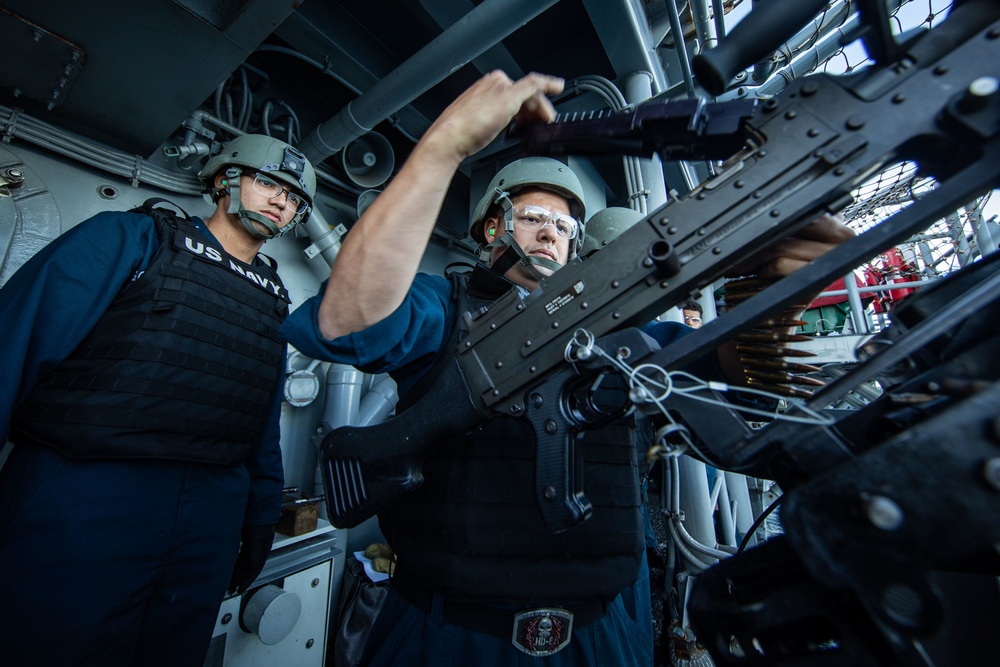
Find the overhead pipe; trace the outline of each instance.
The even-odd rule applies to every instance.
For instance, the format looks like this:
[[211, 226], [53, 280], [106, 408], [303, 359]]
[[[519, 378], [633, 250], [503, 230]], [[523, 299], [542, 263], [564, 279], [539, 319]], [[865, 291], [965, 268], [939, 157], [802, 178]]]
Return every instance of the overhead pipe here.
[[870, 322], [866, 316], [864, 307], [861, 300], [860, 293], [855, 274], [852, 272], [843, 277], [850, 307], [850, 315], [854, 328], [854, 332], [860, 334], [866, 334], [871, 333], [871, 329]]
[[723, 0], [712, 0], [713, 13], [713, 19], [716, 31], [716, 37], [719, 41], [726, 36], [725, 15]]
[[[644, 190], [641, 194], [646, 198], [645, 212], [656, 210], [667, 203], [667, 196], [664, 172], [662, 162], [658, 154], [648, 158], [636, 158], [634, 163], [638, 168]], [[653, 93], [653, 76], [651, 72], [645, 71], [636, 71], [627, 76], [625, 82], [625, 99], [629, 104], [637, 105], [649, 99]]]
[[458, 69], [478, 57], [559, 0], [485, 0], [415, 54], [342, 109], [339, 113], [315, 128], [301, 143], [299, 147], [315, 165], [344, 148], [353, 140], [367, 133], [376, 125], [398, 111]]
[[[755, 64], [752, 80], [761, 84], [777, 68], [789, 62], [808, 44], [816, 41], [829, 31], [830, 25], [841, 25], [846, 21], [851, 7], [851, 2], [843, 0], [838, 0], [815, 18], [766, 58]], [[896, 7], [890, 7], [890, 11], [894, 11], [902, 0], [889, 0]]]
[[643, 65], [640, 69], [650, 72], [652, 76], [651, 88], [654, 95], [658, 94], [667, 88], [667, 83], [663, 65], [656, 53], [657, 44], [652, 44], [652, 38], [646, 18], [645, 7], [637, 0], [622, 0], [630, 19], [629, 24], [633, 34], [640, 47]]
[[[750, 529], [754, 520], [747, 481], [743, 474], [726, 471], [724, 474], [728, 490], [736, 508], [733, 514], [737, 532], [741, 539]], [[756, 545], [756, 537], [752, 537], [750, 544]]]
[[[842, 44], [848, 42], [862, 26], [860, 14], [856, 12], [834, 28], [833, 20], [823, 21], [821, 17], [793, 37], [791, 41], [802, 41], [802, 36], [818, 29], [821, 35], [810, 48], [794, 54], [792, 60], [786, 64], [755, 89], [755, 97], [767, 97], [775, 95], [796, 79], [807, 74], [820, 66], [843, 48]], [[889, 0], [888, 11], [894, 12], [903, 4], [903, 0]], [[839, 19], [839, 13], [833, 13], [832, 18]]]
[[715, 37], [712, 31], [712, 24], [709, 15], [707, 0], [690, 0], [689, 4], [693, 19], [699, 52], [708, 47], [709, 42], [714, 41]]
[[666, 0], [665, 4], [668, 18], [681, 71], [683, 84], [688, 97], [693, 99], [697, 96], [695, 90], [690, 61], [687, 51], [683, 30], [681, 24], [676, 0]]
[[992, 233], [989, 226], [989, 221], [985, 219], [982, 213], [982, 209], [976, 206], [965, 207], [982, 257], [997, 251], [997, 242]]

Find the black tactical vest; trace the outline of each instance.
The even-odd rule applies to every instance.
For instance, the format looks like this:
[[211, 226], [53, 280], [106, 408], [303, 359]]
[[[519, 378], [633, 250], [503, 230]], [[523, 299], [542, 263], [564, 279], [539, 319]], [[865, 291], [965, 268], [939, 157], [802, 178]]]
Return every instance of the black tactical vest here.
[[288, 296], [273, 267], [260, 257], [249, 266], [209, 242], [188, 222], [163, 209], [136, 209], [154, 217], [161, 246], [144, 273], [120, 293], [77, 349], [34, 387], [12, 419], [12, 440], [43, 443], [73, 458], [157, 458], [223, 464], [243, 463], [259, 442], [283, 368], [284, 346], [277, 334], [288, 309]]
[[[417, 491], [405, 495], [378, 515], [381, 529], [399, 557], [399, 564], [432, 588], [449, 596], [486, 602], [492, 600], [522, 603], [529, 606], [591, 600], [610, 600], [635, 580], [644, 548], [636, 448], [632, 423], [623, 422], [583, 434], [584, 492], [593, 505], [592, 518], [561, 534], [549, 534], [537, 505], [534, 488], [535, 448], [533, 429], [528, 421], [498, 415], [470, 434], [435, 444], [429, 451], [423, 469], [425, 481]], [[457, 276], [456, 331], [463, 329], [460, 315], [489, 303], [499, 295], [488, 288], [484, 293], [477, 277]], [[452, 350], [462, 331], [445, 344]], [[422, 380], [409, 394], [421, 395]]]

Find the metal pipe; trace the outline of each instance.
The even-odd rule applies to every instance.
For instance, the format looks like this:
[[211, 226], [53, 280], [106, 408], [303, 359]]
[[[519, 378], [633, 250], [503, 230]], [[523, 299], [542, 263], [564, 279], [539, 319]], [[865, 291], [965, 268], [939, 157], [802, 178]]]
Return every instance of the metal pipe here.
[[302, 226], [312, 243], [305, 251], [306, 256], [311, 259], [317, 255], [321, 255], [328, 265], [332, 265], [341, 247], [341, 235], [339, 231], [328, 223], [320, 212], [314, 209], [306, 220], [301, 223]]
[[672, 520], [668, 520], [666, 524], [670, 533], [672, 538], [672, 542], [689, 563], [696, 569], [700, 571], [708, 568], [709, 564], [704, 562], [699, 558], [685, 545], [677, 531], [677, 525]]
[[720, 535], [719, 546], [725, 545], [730, 546], [735, 548], [738, 544], [735, 537], [736, 531], [732, 507], [730, 500], [726, 479], [721, 470], [717, 472], [717, 479], [723, 482], [720, 487], [721, 491], [718, 503], [719, 531]]
[[[681, 539], [682, 543], [692, 550], [709, 558], [714, 561], [726, 558], [732, 555], [732, 553], [721, 549], [704, 544], [693, 538], [685, 528], [683, 520], [678, 515], [670, 518], [670, 523], [675, 527], [677, 536]], [[733, 551], [736, 551], [734, 546]]]
[[856, 279], [855, 274], [852, 272], [843, 277], [850, 306], [851, 319], [854, 326], [854, 332], [860, 334], [865, 334], [870, 333], [871, 328], [867, 319], [864, 315], [864, 307], [861, 301], [859, 289]]
[[[807, 43], [817, 40], [827, 33], [832, 25], [845, 22], [852, 3], [841, 0], [811, 21], [767, 58], [755, 64], [753, 80], [761, 84], [778, 66], [782, 66], [793, 60]], [[890, 7], [891, 12], [895, 10], [902, 0], [891, 0], [895, 7]]]
[[349, 365], [335, 363], [331, 365], [327, 371], [326, 382], [327, 390], [325, 399], [323, 420], [333, 428], [357, 425], [361, 388], [363, 377], [361, 372]]
[[[862, 287], [858, 287], [858, 293], [870, 293], [894, 290], [905, 288], [919, 287], [931, 285], [939, 281], [941, 278], [934, 278], [916, 281], [896, 283], [888, 285], [879, 285]], [[832, 296], [843, 296], [849, 294], [848, 290], [833, 290], [825, 291], [817, 295], [816, 299]]]
[[683, 83], [688, 97], [692, 98], [696, 97], [690, 61], [687, 51], [682, 27], [680, 21], [676, 0], [666, 0], [665, 5], [678, 60], [681, 70]]
[[[638, 167], [646, 197], [646, 212], [656, 210], [667, 203], [667, 194], [662, 162], [658, 154], [650, 158], [635, 158], [635, 163]], [[630, 104], [639, 104], [649, 99], [652, 95], [653, 75], [648, 71], [639, 71], [631, 74], [625, 79], [625, 99]]]
[[143, 183], [182, 194], [193, 195], [200, 194], [202, 188], [199, 180], [193, 175], [173, 173], [140, 157], [125, 153], [66, 131], [16, 110], [0, 105], [0, 126], [5, 137], [15, 137], [92, 167], [129, 179], [134, 188]]
[[710, 493], [709, 504], [713, 508], [717, 505], [724, 481], [723, 475], [717, 475], [716, 477]]
[[945, 218], [948, 228], [949, 233], [954, 243], [956, 248], [959, 267], [964, 267], [971, 259], [971, 248], [964, 232], [964, 224], [960, 216], [956, 213], [952, 213]]
[[345, 147], [351, 141], [370, 131], [374, 126], [399, 110], [458, 69], [496, 44], [559, 0], [485, 0], [406, 61], [341, 110], [338, 114], [319, 125], [298, 146], [311, 161], [318, 163]]
[[362, 398], [359, 407], [358, 426], [367, 426], [380, 423], [386, 420], [395, 408], [398, 402], [397, 384], [386, 374], [382, 379], [376, 382]]
[[692, 14], [698, 46], [698, 51], [704, 50], [708, 42], [713, 41], [714, 37], [712, 33], [712, 25], [709, 18], [707, 0], [690, 0], [689, 4]]
[[839, 27], [833, 30], [822, 38], [811, 48], [798, 55], [789, 63], [780, 69], [765, 82], [755, 89], [755, 95], [761, 97], [773, 96], [785, 88], [791, 81], [812, 71], [842, 49], [841, 40], [856, 30], [861, 24], [860, 15], [854, 14]]
[[997, 250], [997, 242], [990, 229], [988, 222], [984, 217], [980, 208], [968, 209], [970, 217], [970, 223], [975, 232], [977, 244], [980, 250], [981, 255], [985, 257]]
[[642, 69], [651, 73], [653, 77], [652, 88], [654, 94], [658, 94], [667, 88], [666, 77], [662, 63], [655, 50], [658, 44], [654, 44], [646, 18], [645, 7], [637, 0], [623, 0], [625, 7], [630, 19], [630, 26], [641, 51], [641, 57], [643, 61]]
[[733, 513], [736, 528], [741, 539], [751, 527], [754, 519], [752, 513], [747, 478], [742, 474], [726, 471], [724, 474], [726, 478], [727, 486], [736, 508]]
[[726, 34], [725, 22], [724, 17], [725, 13], [723, 0], [712, 0], [713, 14], [713, 19], [715, 24], [717, 40], [720, 40], [724, 38]]
[[709, 504], [709, 491], [705, 464], [690, 457], [671, 458], [675, 481], [675, 498], [678, 504], [672, 509], [676, 512], [683, 509], [685, 518], [685, 534], [690, 536], [693, 542], [703, 545], [716, 543], [715, 533], [711, 508]]

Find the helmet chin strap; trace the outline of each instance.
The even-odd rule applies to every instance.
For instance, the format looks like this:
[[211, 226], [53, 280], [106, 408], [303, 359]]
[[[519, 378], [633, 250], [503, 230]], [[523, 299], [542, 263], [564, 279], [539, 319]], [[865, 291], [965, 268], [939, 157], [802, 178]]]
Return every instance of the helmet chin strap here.
[[490, 270], [500, 276], [504, 276], [511, 267], [518, 263], [534, 281], [540, 281], [548, 276], [537, 270], [536, 266], [555, 271], [563, 267], [557, 262], [546, 258], [527, 255], [510, 233], [506, 233], [486, 247], [507, 246], [495, 261], [490, 264]]
[[[250, 234], [256, 238], [267, 240], [278, 236], [283, 232], [271, 220], [262, 215], [252, 211], [248, 211], [240, 204], [239, 209], [236, 213], [245, 228]], [[258, 222], [268, 229], [270, 233], [261, 232], [253, 223], [254, 221]]]
[[[248, 233], [255, 238], [265, 240], [272, 239], [286, 232], [294, 226], [299, 218], [295, 218], [281, 230], [271, 219], [256, 212], [246, 210], [242, 204], [240, 181], [241, 169], [233, 167], [226, 170], [227, 185], [223, 189], [230, 195], [230, 202], [227, 212], [236, 215], [240, 220]], [[261, 224], [269, 233], [263, 232], [254, 224], [255, 221]]]
[[504, 233], [485, 246], [484, 249], [503, 246], [507, 248], [490, 266], [490, 270], [501, 276], [505, 275], [512, 266], [519, 263], [528, 275], [535, 281], [540, 281], [547, 276], [537, 270], [536, 266], [554, 271], [561, 269], [562, 265], [553, 260], [542, 257], [527, 255], [514, 237], [514, 226], [511, 200], [507, 192], [498, 191], [498, 195], [495, 202], [501, 206], [504, 212]]

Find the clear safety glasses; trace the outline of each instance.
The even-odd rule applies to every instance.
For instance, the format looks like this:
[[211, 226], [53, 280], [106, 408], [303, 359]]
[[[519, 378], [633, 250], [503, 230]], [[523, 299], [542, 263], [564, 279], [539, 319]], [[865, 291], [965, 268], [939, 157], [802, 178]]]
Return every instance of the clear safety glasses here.
[[287, 206], [295, 212], [306, 202], [303, 197], [288, 189], [283, 187], [276, 181], [262, 173], [256, 172], [254, 176], [253, 185], [254, 190], [270, 198], [279, 197], [282, 192], [286, 193], [286, 198]]
[[536, 232], [549, 225], [553, 227], [558, 236], [569, 239], [575, 238], [578, 233], [579, 223], [569, 215], [554, 213], [542, 207], [531, 205], [521, 205], [513, 207], [513, 218], [516, 225]]

